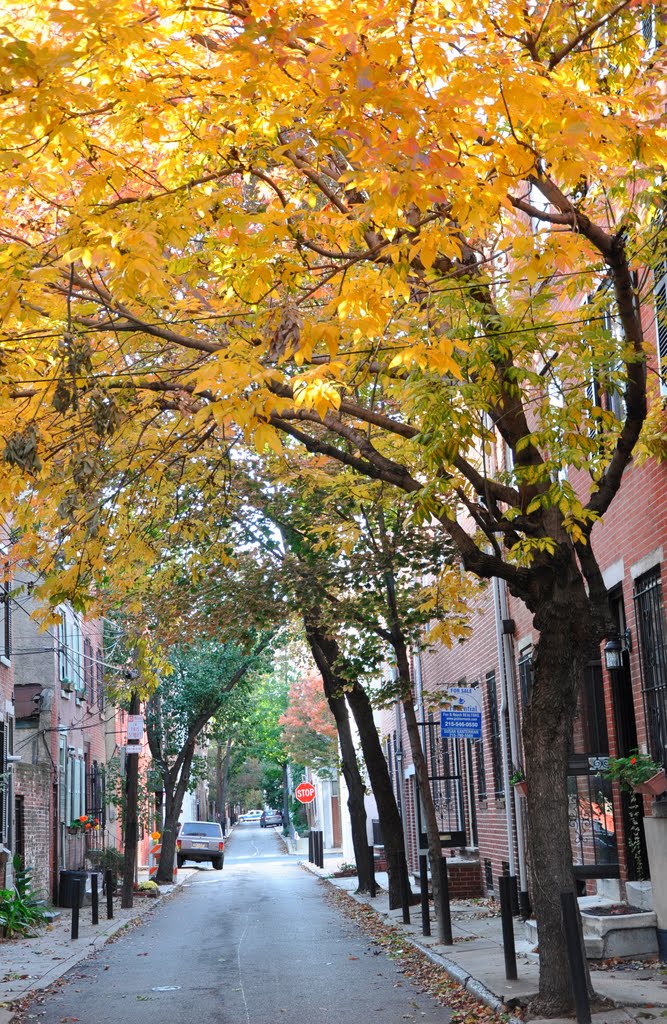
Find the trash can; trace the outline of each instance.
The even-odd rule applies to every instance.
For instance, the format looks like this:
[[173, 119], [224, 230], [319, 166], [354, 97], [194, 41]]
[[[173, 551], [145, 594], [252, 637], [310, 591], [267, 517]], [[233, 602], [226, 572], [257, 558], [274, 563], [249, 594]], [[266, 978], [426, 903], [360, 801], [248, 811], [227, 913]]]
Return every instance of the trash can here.
[[80, 880], [80, 906], [83, 906], [86, 886], [86, 880], [88, 876], [88, 871], [61, 870], [59, 876], [58, 906], [63, 907], [67, 907], [71, 908], [74, 904], [74, 885], [75, 881]]

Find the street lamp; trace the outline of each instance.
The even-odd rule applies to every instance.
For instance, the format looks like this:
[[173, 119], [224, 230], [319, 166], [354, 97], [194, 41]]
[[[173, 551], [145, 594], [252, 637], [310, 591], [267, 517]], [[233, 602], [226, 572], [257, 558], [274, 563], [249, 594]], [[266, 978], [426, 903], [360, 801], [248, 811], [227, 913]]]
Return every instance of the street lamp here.
[[631, 636], [630, 629], [626, 628], [620, 636], [619, 635], [609, 638], [606, 643], [604, 649], [605, 663], [608, 670], [620, 669], [623, 665], [623, 651], [631, 651]]

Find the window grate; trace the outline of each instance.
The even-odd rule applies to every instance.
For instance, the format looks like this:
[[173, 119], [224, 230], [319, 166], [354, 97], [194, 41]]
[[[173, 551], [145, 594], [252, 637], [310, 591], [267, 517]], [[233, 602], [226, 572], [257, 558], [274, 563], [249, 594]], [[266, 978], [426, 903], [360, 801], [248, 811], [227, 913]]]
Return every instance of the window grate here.
[[652, 756], [667, 766], [667, 631], [665, 627], [665, 620], [660, 568], [656, 568], [636, 580], [634, 598], [636, 620], [639, 639], [642, 686], [646, 715], [649, 747]]

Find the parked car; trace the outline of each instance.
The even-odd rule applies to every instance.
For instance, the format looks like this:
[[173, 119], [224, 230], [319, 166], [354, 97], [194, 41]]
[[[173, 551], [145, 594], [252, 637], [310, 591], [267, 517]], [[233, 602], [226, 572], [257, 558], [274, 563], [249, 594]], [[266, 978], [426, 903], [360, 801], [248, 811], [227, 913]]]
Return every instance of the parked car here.
[[260, 821], [263, 812], [259, 809], [253, 809], [248, 811], [241, 813], [238, 818], [239, 822], [252, 822], [256, 823]]
[[198, 862], [210, 861], [215, 870], [222, 870], [224, 862], [224, 840], [220, 823], [208, 821], [191, 821], [182, 823], [177, 839], [177, 865], [180, 869], [186, 860]]
[[270, 810], [262, 812], [260, 823], [261, 827], [274, 826], [278, 826], [282, 825], [282, 815], [281, 811]]

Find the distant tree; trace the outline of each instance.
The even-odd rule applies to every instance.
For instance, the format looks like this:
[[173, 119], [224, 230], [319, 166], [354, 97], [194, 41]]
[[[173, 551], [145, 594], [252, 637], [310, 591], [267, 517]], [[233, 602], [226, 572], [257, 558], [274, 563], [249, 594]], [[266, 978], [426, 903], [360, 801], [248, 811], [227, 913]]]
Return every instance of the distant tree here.
[[289, 689], [287, 709], [279, 719], [279, 723], [283, 728], [283, 734], [286, 749], [293, 761], [313, 768], [317, 770], [335, 768], [338, 758], [337, 734], [335, 720], [328, 705], [323, 689], [322, 679], [318, 672], [311, 670], [292, 682]]

